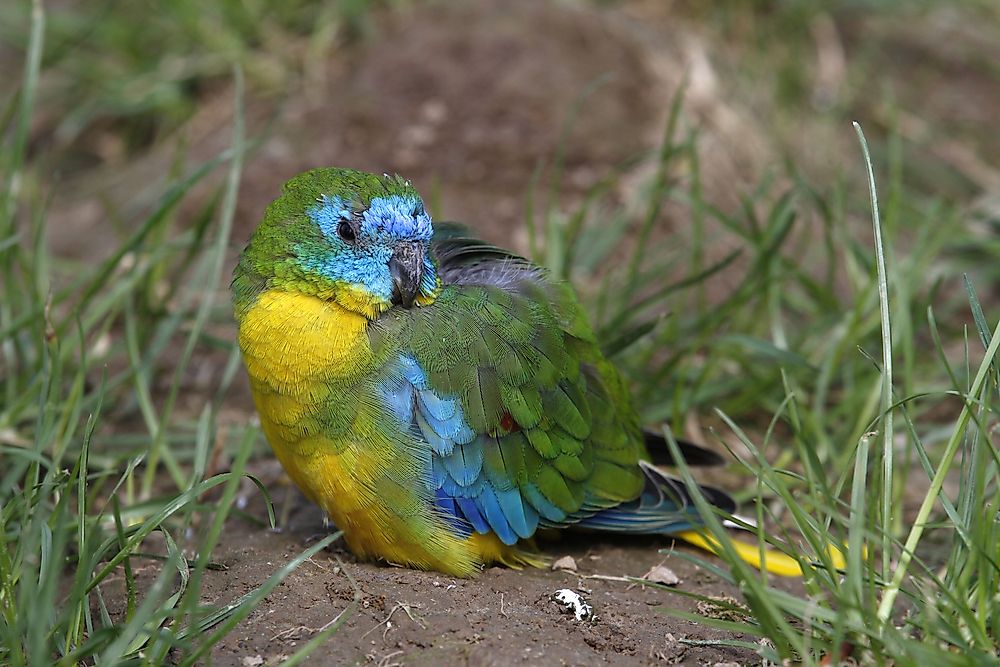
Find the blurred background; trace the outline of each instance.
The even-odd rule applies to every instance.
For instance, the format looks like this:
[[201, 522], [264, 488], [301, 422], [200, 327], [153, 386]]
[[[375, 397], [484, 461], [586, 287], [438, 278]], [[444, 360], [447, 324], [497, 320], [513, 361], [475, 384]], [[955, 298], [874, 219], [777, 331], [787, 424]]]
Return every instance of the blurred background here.
[[[46, 180], [29, 186], [50, 190], [55, 249], [80, 252], [106, 235], [94, 232], [111, 218], [126, 222], [147, 208], [173, 172], [208, 159], [230, 144], [233, 114], [232, 66], [245, 70], [247, 133], [253, 139], [240, 191], [236, 236], [242, 238], [286, 178], [309, 167], [335, 164], [404, 174], [439, 201], [444, 213], [484, 231], [522, 229], [525, 196], [537, 165], [552, 162], [563, 136], [565, 191], [583, 193], [616, 167], [659, 147], [670, 105], [684, 83], [680, 133], [697, 132], [702, 188], [709, 203], [732, 207], [767, 178], [787, 178], [789, 164], [818, 188], [833, 188], [846, 173], [860, 177], [858, 149], [849, 121], [859, 120], [874, 143], [880, 170], [889, 164], [884, 140], [897, 136], [907, 197], [970, 202], [1000, 187], [994, 156], [1000, 153], [1000, 133], [992, 131], [1000, 101], [997, 6], [992, 2], [797, 1], [700, 3], [651, 0], [421, 2], [400, 0], [158, 2], [91, 0], [46, 3], [47, 22], [37, 106], [30, 133], [29, 154], [44, 164]], [[27, 2], [8, 2], [0, 11], [0, 92], [9, 100], [19, 87], [28, 31]]]

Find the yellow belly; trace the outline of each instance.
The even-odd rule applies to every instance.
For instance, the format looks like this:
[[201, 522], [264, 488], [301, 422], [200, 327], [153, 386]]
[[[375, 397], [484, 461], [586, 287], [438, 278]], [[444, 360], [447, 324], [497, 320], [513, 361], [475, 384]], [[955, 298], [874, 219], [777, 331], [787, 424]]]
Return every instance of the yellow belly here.
[[[518, 549], [504, 545], [493, 535], [474, 535], [465, 539], [455, 536], [435, 511], [413, 462], [400, 460], [404, 448], [386, 438], [384, 430], [374, 428], [375, 421], [385, 417], [372, 402], [360, 401], [350, 429], [336, 438], [323, 431], [323, 412], [340, 391], [358, 391], [364, 380], [377, 370], [366, 332], [368, 319], [331, 302], [299, 293], [272, 290], [262, 294], [241, 321], [239, 338], [264, 433], [292, 481], [331, 516], [353, 551], [361, 557], [379, 557], [387, 561], [464, 576], [472, 574], [485, 563], [502, 562], [509, 565], [536, 564], [532, 557]], [[408, 483], [405, 474], [415, 475]]]

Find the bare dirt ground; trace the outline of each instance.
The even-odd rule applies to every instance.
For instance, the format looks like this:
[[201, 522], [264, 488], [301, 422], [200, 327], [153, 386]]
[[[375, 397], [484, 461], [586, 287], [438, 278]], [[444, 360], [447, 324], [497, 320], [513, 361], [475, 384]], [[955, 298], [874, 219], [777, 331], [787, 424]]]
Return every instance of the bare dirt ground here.
[[[753, 663], [753, 652], [743, 648], [684, 643], [734, 640], [755, 641], [674, 619], [656, 611], [662, 604], [694, 612], [694, 602], [666, 591], [597, 577], [642, 576], [659, 563], [671, 568], [681, 580], [677, 587], [714, 596], [734, 596], [732, 588], [685, 560], [658, 553], [671, 546], [669, 540], [619, 540], [580, 534], [561, 535], [541, 545], [552, 557], [572, 556], [578, 572], [492, 568], [469, 580], [357, 561], [340, 545], [313, 558], [288, 577], [250, 617], [216, 647], [212, 660], [220, 665], [265, 664], [275, 663], [344, 611], [357, 595], [361, 604], [336, 635], [311, 657], [312, 664], [413, 665], [596, 665]], [[263, 576], [291, 558], [324, 531], [320, 512], [297, 497], [291, 521], [282, 532], [263, 531], [240, 521], [230, 521], [225, 544], [215, 555], [229, 569], [210, 573], [203, 591], [208, 602], [223, 603], [258, 586]], [[579, 591], [594, 609], [594, 621], [578, 621], [550, 599], [562, 587]], [[259, 498], [255, 502], [259, 511], [264, 506]]]
[[[463, 220], [492, 240], [523, 249], [523, 201], [536, 165], [554, 154], [568, 112], [590, 84], [604, 81], [585, 102], [566, 144], [566, 180], [571, 194], [584, 191], [611, 167], [657, 145], [672, 94], [687, 71], [689, 80], [684, 119], [700, 127], [706, 191], [715, 202], [732, 202], [741, 184], [755, 181], [778, 149], [754, 129], [767, 122], [748, 104], [733, 103], [744, 91], [732, 90], [712, 65], [713, 47], [689, 24], [674, 21], [653, 2], [627, 3], [606, 11], [576, 8], [569, 3], [497, 2], [438, 4], [397, 11], [379, 19], [374, 33], [353, 50], [308, 73], [283, 100], [250, 97], [247, 112], [250, 132], [266, 138], [246, 162], [231, 249], [232, 261], [283, 181], [306, 168], [333, 165], [400, 173], [413, 180], [449, 218]], [[416, 665], [750, 664], [760, 662], [752, 650], [712, 642], [749, 641], [656, 612], [663, 605], [694, 611], [694, 603], [663, 591], [590, 576], [640, 576], [662, 561], [681, 577], [680, 589], [733, 597], [737, 592], [683, 559], [659, 554], [669, 541], [568, 535], [544, 548], [551, 556], [573, 555], [580, 572], [488, 570], [472, 581], [360, 562], [343, 550], [321, 553], [294, 573], [213, 652], [214, 664], [254, 667], [287, 656], [360, 596], [360, 607], [309, 664]], [[120, 216], [148, 208], [176, 156], [161, 150], [130, 164], [79, 176], [56, 195], [51, 226], [56, 253], [80, 256], [100, 256], [109, 200]], [[205, 602], [222, 604], [252, 589], [323, 531], [318, 510], [297, 504], [290, 523], [276, 533], [233, 518], [214, 558], [228, 569], [206, 573]], [[231, 93], [221, 90], [184, 129], [191, 163], [205, 159], [227, 146], [231, 138]], [[549, 600], [554, 590], [567, 587], [583, 592], [596, 611], [596, 622], [577, 622]], [[254, 411], [244, 382], [233, 391], [226, 419], [244, 425]], [[209, 356], [185, 400], [195, 414], [203, 401], [204, 381], [223, 362]], [[261, 498], [251, 494], [251, 512], [262, 514]], [[832, 160], [827, 156], [804, 157], [819, 163]]]

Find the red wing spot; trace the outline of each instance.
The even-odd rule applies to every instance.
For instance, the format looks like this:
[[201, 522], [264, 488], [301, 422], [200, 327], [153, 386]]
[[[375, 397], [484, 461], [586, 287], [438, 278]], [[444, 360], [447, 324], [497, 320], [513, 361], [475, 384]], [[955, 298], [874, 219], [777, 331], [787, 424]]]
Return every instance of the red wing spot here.
[[502, 430], [509, 433], [512, 432], [520, 431], [521, 429], [520, 425], [514, 420], [510, 413], [505, 411], [502, 415], [500, 421], [500, 426]]

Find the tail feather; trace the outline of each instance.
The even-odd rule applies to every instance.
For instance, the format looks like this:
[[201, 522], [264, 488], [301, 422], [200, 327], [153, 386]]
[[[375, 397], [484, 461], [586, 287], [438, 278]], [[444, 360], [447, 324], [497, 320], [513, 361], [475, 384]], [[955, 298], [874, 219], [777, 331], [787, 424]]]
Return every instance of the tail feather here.
[[[670, 534], [690, 529], [702, 523], [690, 495], [682, 482], [669, 476], [648, 462], [640, 461], [645, 480], [644, 490], [636, 500], [598, 511], [578, 521], [577, 526], [590, 529], [639, 534]], [[735, 511], [736, 505], [732, 498], [721, 490], [708, 486], [700, 486], [701, 490], [710, 503], [729, 513]]]
[[[795, 577], [804, 575], [800, 560], [769, 547], [765, 548], [762, 554], [759, 544], [732, 539], [732, 546], [739, 558], [752, 566], [778, 576]], [[717, 539], [704, 529], [693, 529], [676, 533], [675, 536], [691, 544], [716, 554], [721, 552], [722, 548]], [[829, 548], [830, 561], [835, 569], [843, 569], [846, 565], [846, 559], [843, 552], [831, 544]]]
[[[671, 535], [713, 553], [719, 553], [721, 548], [718, 542], [704, 527], [691, 496], [683, 482], [669, 476], [649, 463], [639, 462], [645, 478], [644, 490], [636, 500], [610, 508], [600, 510], [579, 519], [576, 525], [582, 528], [622, 533]], [[801, 576], [802, 572], [798, 560], [771, 548], [765, 548], [763, 555], [759, 546], [733, 539], [733, 548], [741, 559], [753, 566], [779, 576]], [[726, 492], [710, 486], [700, 485], [700, 491], [710, 504], [730, 514], [736, 511], [736, 503]]]

